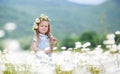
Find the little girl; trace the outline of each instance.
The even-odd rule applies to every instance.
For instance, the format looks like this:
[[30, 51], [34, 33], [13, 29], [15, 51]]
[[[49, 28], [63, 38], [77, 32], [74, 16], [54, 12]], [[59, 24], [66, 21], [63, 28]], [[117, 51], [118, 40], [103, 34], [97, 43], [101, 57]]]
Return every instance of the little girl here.
[[40, 17], [35, 20], [34, 24], [33, 29], [35, 33], [34, 40], [33, 41], [32, 48], [35, 52], [42, 51], [46, 53], [47, 54], [51, 54], [53, 50], [53, 48], [55, 45], [57, 41], [56, 38], [55, 38], [51, 36], [50, 27], [50, 23], [48, 18], [49, 17], [43, 14], [41, 14]]

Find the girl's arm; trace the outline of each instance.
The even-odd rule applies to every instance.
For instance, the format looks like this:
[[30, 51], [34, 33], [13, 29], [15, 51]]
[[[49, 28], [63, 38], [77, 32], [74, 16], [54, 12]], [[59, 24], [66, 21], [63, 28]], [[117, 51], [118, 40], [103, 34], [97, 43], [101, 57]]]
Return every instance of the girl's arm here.
[[39, 50], [39, 49], [36, 42], [33, 42], [32, 45], [32, 50], [36, 52]]
[[51, 41], [50, 44], [52, 50], [55, 46], [57, 42], [57, 39], [53, 37], [52, 39], [51, 37]]
[[39, 42], [36, 35], [35, 35], [33, 39], [32, 46], [32, 50], [36, 52], [37, 52], [41, 49], [38, 48], [38, 42]]

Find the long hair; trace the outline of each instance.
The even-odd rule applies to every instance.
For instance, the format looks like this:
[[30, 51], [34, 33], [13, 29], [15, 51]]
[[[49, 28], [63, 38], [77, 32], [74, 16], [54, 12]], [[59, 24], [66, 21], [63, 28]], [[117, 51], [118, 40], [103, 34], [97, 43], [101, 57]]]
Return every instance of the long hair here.
[[[47, 16], [43, 14], [41, 14], [40, 17], [35, 20], [33, 28], [36, 38], [37, 42], [37, 46], [39, 44], [40, 40], [39, 35], [40, 33], [39, 28], [39, 24], [40, 26], [41, 22], [46, 21], [48, 22], [48, 30], [45, 35], [47, 35], [50, 40], [50, 43], [52, 38], [51, 35], [51, 31], [50, 24], [49, 20]], [[50, 46], [51, 46], [51, 45], [50, 44]]]

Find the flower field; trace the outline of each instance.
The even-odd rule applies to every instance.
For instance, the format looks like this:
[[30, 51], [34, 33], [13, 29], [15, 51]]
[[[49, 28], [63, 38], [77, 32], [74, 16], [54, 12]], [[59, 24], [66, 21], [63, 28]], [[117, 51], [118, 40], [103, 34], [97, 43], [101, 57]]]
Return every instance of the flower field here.
[[[115, 35], [113, 34], [109, 34], [108, 36], [107, 34], [107, 39], [103, 42], [109, 50], [108, 51], [104, 51], [101, 47], [101, 45], [98, 45], [94, 50], [90, 50], [90, 49], [88, 46], [92, 45], [88, 42], [81, 44], [80, 42], [76, 42], [75, 44], [75, 48], [70, 48], [66, 50], [65, 46], [60, 48], [64, 51], [58, 52], [52, 52], [54, 53], [50, 56], [47, 55], [42, 52], [35, 53], [32, 51], [28, 52], [22, 51], [12, 51], [5, 49], [4, 51], [0, 51], [0, 74], [120, 74], [120, 44], [115, 44], [115, 39], [114, 41]], [[77, 50], [82, 50], [79, 52], [75, 50]], [[57, 47], [53, 49], [56, 50], [57, 48]]]

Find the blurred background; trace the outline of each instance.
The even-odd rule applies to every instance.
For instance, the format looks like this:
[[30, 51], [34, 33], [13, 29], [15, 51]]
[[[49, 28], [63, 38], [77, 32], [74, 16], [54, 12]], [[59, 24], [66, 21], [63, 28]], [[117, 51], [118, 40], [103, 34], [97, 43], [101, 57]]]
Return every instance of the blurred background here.
[[[52, 33], [58, 40], [58, 44], [57, 45], [58, 47], [65, 46], [68, 48], [76, 46], [73, 44], [77, 41], [79, 41], [83, 43], [87, 42], [91, 42], [91, 47], [95, 47], [100, 44], [101, 46], [105, 37], [105, 35], [109, 33], [113, 33], [120, 30], [120, 0], [0, 0], [0, 50], [6, 49], [15, 50], [31, 50], [31, 44], [33, 39], [33, 35], [34, 33], [32, 29], [33, 25], [35, 19], [40, 16], [41, 13], [47, 14], [50, 19], [51, 19], [51, 23]], [[120, 36], [115, 39], [118, 40], [118, 44], [120, 41]]]

